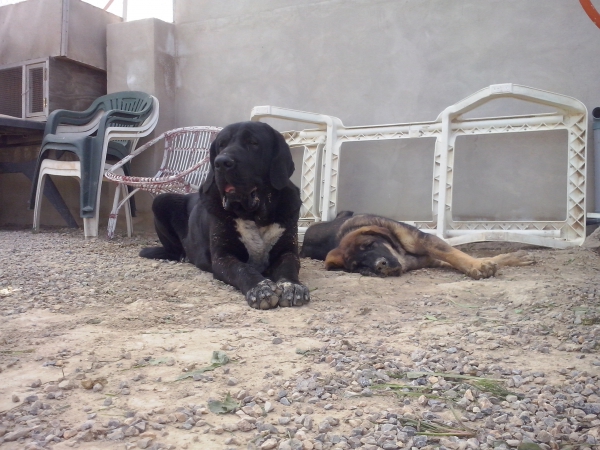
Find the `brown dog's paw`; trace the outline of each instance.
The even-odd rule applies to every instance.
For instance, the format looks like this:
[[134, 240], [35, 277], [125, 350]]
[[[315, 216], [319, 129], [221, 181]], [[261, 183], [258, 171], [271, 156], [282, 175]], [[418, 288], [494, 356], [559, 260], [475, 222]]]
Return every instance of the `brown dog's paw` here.
[[512, 253], [500, 254], [491, 259], [500, 266], [522, 266], [531, 265], [535, 263], [535, 259], [531, 254], [524, 250], [520, 250]]
[[270, 280], [263, 280], [246, 293], [246, 299], [250, 307], [263, 310], [271, 309], [277, 307], [279, 303], [282, 291], [280, 287]]
[[490, 260], [480, 260], [475, 266], [468, 270], [466, 274], [470, 277], [474, 279], [478, 279], [487, 278], [494, 276], [497, 270], [498, 266], [496, 263]]
[[283, 291], [279, 300], [279, 306], [283, 307], [300, 306], [307, 304], [310, 300], [310, 294], [308, 288], [303, 285], [294, 283], [287, 281], [278, 281], [277, 286]]

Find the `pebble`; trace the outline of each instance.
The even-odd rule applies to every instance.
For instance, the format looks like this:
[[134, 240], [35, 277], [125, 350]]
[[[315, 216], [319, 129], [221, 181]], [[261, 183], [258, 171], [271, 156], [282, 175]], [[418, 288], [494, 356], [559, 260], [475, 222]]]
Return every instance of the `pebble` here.
[[[318, 344], [289, 363], [289, 372], [266, 362], [257, 369], [260, 381], [243, 379], [246, 389], [233, 389], [242, 414], [217, 416], [200, 403], [225, 394], [228, 386], [238, 386], [237, 367], [250, 367], [251, 338], [241, 334], [251, 332], [257, 316], [250, 310], [243, 326], [234, 316], [203, 316], [188, 329], [205, 321], [215, 327], [229, 327], [242, 341], [230, 339], [226, 348], [238, 364], [204, 375], [201, 383], [181, 381], [167, 396], [171, 400], [162, 406], [130, 410], [137, 399], [124, 397], [133, 387], [133, 394], [153, 389], [172, 389], [166, 370], [158, 377], [145, 367], [135, 369], [136, 374], [119, 370], [159, 357], [148, 350], [128, 350], [118, 363], [106, 364], [100, 350], [75, 355], [80, 349], [54, 349], [37, 360], [57, 381], [42, 385], [40, 380], [25, 381], [12, 396], [13, 409], [0, 414], [0, 441], [26, 449], [49, 448], [57, 444], [83, 447], [87, 441], [109, 441], [113, 447], [169, 449], [169, 434], [184, 437], [178, 448], [200, 448], [209, 438], [215, 447], [310, 450], [392, 450], [408, 448], [430, 450], [440, 446], [454, 450], [510, 450], [530, 442], [545, 450], [571, 447], [592, 450], [600, 446], [600, 361], [596, 353], [600, 336], [600, 325], [593, 316], [600, 294], [597, 280], [558, 280], [550, 289], [543, 286], [549, 282], [534, 276], [531, 289], [516, 296], [504, 287], [512, 275], [474, 282], [447, 270], [442, 276], [468, 284], [468, 291], [454, 285], [447, 296], [419, 297], [413, 309], [398, 305], [402, 320], [364, 315], [364, 324], [344, 323], [349, 312], [343, 303], [332, 304], [325, 288], [319, 290], [325, 301], [315, 302], [310, 335]], [[4, 319], [13, 320], [30, 298], [51, 314], [64, 314], [75, 309], [75, 303], [60, 302], [62, 313], [46, 297], [69, 298], [69, 286], [81, 285], [76, 277], [57, 290], [54, 280], [43, 287], [22, 285], [17, 298], [4, 297], [0, 307]], [[407, 322], [420, 323], [423, 319], [413, 311], [420, 308], [435, 317], [453, 294], [458, 304], [477, 300], [478, 312], [465, 310], [465, 320], [436, 335], [436, 321], [425, 322], [423, 328], [413, 327], [410, 335], [402, 332]], [[453, 436], [435, 437], [421, 436], [411, 424], [443, 419], [460, 428], [449, 412], [451, 404], [466, 425], [479, 431], [476, 438]], [[471, 375], [502, 380], [511, 393], [505, 397], [478, 388], [469, 380], [439, 374]], [[530, 352], [537, 358], [570, 355], [563, 368], [550, 365], [532, 370], [515, 362], [523, 352]], [[104, 395], [76, 389], [86, 377], [93, 381], [108, 373], [119, 374], [128, 380], [108, 379]], [[152, 262], [136, 274], [157, 276], [155, 270], [176, 269], [192, 280], [205, 276], [179, 266]], [[419, 396], [380, 397], [384, 384], [398, 382]], [[237, 293], [222, 284], [209, 284], [202, 298], [221, 292], [229, 298]], [[85, 301], [111, 301], [95, 284], [93, 293], [86, 287]], [[493, 298], [478, 296], [480, 285], [501, 292], [502, 306]], [[193, 316], [192, 308], [169, 302], [169, 313]], [[115, 276], [135, 268], [111, 269], [112, 260], [96, 266]], [[153, 299], [144, 306], [144, 314], [153, 315], [162, 299]], [[132, 290], [122, 295], [118, 308], [130, 306], [122, 298], [143, 299]], [[185, 347], [167, 347], [183, 365]], [[1, 368], [6, 372], [22, 363], [6, 357]], [[276, 337], [265, 343], [280, 344], [288, 351], [288, 340]], [[40, 235], [27, 234], [24, 243], [37, 241]], [[407, 372], [424, 372], [419, 378], [404, 378]], [[70, 404], [68, 423], [59, 413]], [[271, 331], [270, 323], [260, 320], [257, 327]], [[45, 339], [35, 336], [29, 345], [40, 345]], [[13, 270], [10, 263], [3, 264], [4, 276]], [[361, 279], [361, 283], [381, 283], [380, 279]], [[563, 251], [552, 251], [552, 258], [562, 258]], [[87, 257], [96, 262], [99, 254], [87, 252]], [[412, 275], [402, 276], [401, 283], [410, 283]], [[74, 398], [87, 398], [83, 404], [72, 403]], [[562, 306], [558, 298], [567, 298], [570, 305]], [[176, 365], [176, 358], [169, 358], [166, 365]], [[102, 382], [90, 387], [101, 392]], [[30, 271], [29, 265], [22, 265], [20, 271]], [[364, 333], [360, 326], [367, 327], [373, 332]], [[141, 263], [134, 257], [131, 267]], [[337, 281], [337, 277], [320, 280]]]
[[75, 383], [71, 380], [63, 380], [58, 384], [58, 388], [62, 390], [70, 390], [74, 388], [75, 387]]
[[285, 440], [280, 443], [278, 449], [281, 450], [303, 450], [303, 442], [296, 439], [287, 439], [289, 440]]
[[279, 442], [275, 439], [271, 438], [272, 439], [268, 439], [261, 444], [260, 449], [263, 450], [268, 450], [275, 449], [277, 446], [277, 442]]

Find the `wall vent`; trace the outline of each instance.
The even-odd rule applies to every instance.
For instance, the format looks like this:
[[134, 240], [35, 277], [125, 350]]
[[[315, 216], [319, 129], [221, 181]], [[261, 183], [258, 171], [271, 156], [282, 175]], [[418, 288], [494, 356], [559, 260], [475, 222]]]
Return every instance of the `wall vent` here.
[[0, 114], [23, 118], [22, 103], [22, 66], [0, 70]]
[[42, 62], [26, 63], [11, 67], [0, 68], [0, 114], [26, 119], [45, 120], [48, 108], [48, 88], [47, 61]]
[[28, 96], [28, 115], [40, 114], [44, 114], [44, 67], [28, 67], [28, 90], [27, 88]]

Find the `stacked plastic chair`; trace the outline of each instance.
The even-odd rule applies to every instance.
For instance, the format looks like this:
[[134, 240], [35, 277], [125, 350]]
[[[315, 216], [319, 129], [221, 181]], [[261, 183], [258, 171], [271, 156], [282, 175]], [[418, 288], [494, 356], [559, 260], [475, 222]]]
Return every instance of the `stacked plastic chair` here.
[[[34, 231], [39, 231], [40, 212], [43, 189], [43, 179], [45, 175], [72, 176], [80, 178], [80, 215], [83, 219], [85, 237], [94, 237], [98, 235], [98, 221], [101, 184], [106, 168], [106, 158], [119, 160], [127, 156], [137, 143], [138, 139], [151, 133], [158, 121], [159, 103], [156, 98], [146, 93], [135, 91], [112, 93], [96, 99], [89, 108], [84, 111], [55, 110], [49, 116], [36, 166], [30, 200], [30, 208], [34, 207]], [[122, 171], [129, 173], [129, 166], [123, 166]], [[67, 154], [72, 155], [67, 160], [63, 159]], [[55, 152], [57, 158], [51, 158]]]

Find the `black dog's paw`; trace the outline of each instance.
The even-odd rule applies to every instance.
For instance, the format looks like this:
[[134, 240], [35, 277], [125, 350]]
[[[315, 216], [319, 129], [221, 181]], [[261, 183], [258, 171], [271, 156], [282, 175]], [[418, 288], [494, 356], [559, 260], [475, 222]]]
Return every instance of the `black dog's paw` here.
[[300, 306], [307, 304], [310, 300], [310, 296], [309, 289], [303, 285], [294, 283], [287, 281], [281, 280], [276, 284], [282, 291], [279, 301], [279, 306], [283, 307]]
[[271, 280], [265, 279], [249, 290], [246, 294], [246, 299], [250, 307], [265, 310], [274, 308], [278, 306], [280, 297], [282, 292], [281, 288]]

